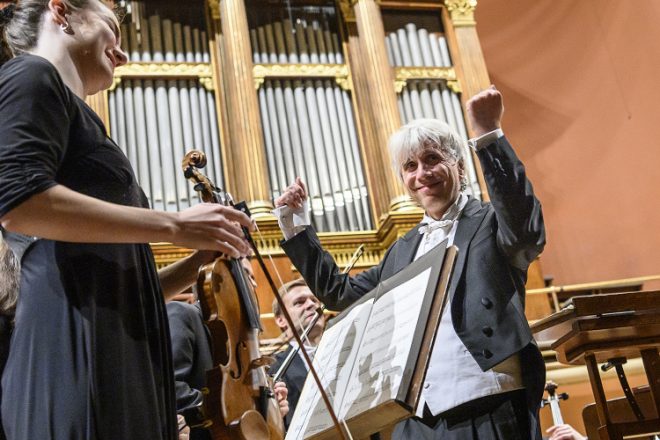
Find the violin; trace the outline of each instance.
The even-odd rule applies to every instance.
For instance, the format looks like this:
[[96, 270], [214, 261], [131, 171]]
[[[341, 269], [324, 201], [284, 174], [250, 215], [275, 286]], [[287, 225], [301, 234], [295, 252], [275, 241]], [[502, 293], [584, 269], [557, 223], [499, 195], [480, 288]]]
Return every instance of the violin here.
[[[209, 429], [214, 440], [240, 439], [245, 440], [284, 440], [285, 432], [282, 416], [265, 368], [274, 360], [261, 355], [259, 349], [259, 334], [262, 330], [256, 294], [252, 285], [247, 278], [240, 260], [223, 255], [211, 263], [200, 267], [195, 289], [199, 299], [202, 313], [211, 334], [213, 368], [207, 372], [207, 386], [205, 390], [205, 400], [202, 411], [206, 419], [203, 425]], [[202, 152], [194, 150], [185, 155], [182, 164], [185, 177], [194, 183], [194, 187], [204, 202], [232, 206], [250, 215], [244, 202], [235, 204], [229, 194], [215, 186], [207, 177], [197, 170], [206, 166], [206, 156]], [[245, 235], [250, 233], [243, 228]]]
[[553, 425], [563, 425], [564, 423], [561, 413], [559, 405], [559, 400], [567, 400], [569, 396], [567, 393], [556, 393], [558, 386], [557, 384], [549, 380], [546, 384], [545, 389], [548, 393], [548, 398], [542, 400], [541, 407], [550, 406], [553, 419]]

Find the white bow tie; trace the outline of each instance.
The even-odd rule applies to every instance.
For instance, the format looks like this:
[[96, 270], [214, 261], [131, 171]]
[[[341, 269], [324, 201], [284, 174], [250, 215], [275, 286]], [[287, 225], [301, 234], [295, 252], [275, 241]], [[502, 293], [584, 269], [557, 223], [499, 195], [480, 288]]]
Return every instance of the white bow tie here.
[[456, 219], [451, 219], [449, 220], [441, 220], [433, 221], [427, 224], [422, 225], [419, 229], [419, 233], [422, 234], [430, 233], [439, 228], [446, 228], [448, 229], [452, 227]]

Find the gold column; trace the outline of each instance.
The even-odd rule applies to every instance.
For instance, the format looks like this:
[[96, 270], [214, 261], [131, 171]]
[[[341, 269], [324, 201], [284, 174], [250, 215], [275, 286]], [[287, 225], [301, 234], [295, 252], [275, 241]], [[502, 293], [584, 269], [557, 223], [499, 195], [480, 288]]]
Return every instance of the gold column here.
[[[375, 218], [379, 220], [390, 211], [396, 211], [415, 206], [405, 191], [398, 178], [392, 169], [390, 156], [387, 147], [387, 142], [392, 133], [401, 126], [394, 83], [393, 69], [389, 65], [385, 43], [385, 33], [379, 6], [374, 0], [359, 0], [354, 3], [350, 0], [342, 0], [340, 4], [349, 28], [349, 38], [352, 44], [358, 41], [357, 50], [353, 47], [349, 56], [350, 67], [354, 75], [355, 89], [360, 104], [359, 112], [362, 118], [370, 118], [369, 123], [365, 124], [365, 132], [370, 135], [363, 146], [368, 178], [373, 202]], [[357, 38], [354, 31], [350, 33], [352, 16], [351, 9], [354, 15]]]
[[257, 216], [267, 214], [272, 210], [271, 194], [268, 179], [268, 172], [263, 141], [262, 129], [257, 98], [254, 87], [253, 66], [245, 4], [243, 0], [220, 0], [220, 16], [222, 33], [224, 82], [227, 104], [228, 133], [229, 145], [225, 145], [223, 149], [226, 168], [227, 189], [238, 199], [246, 199], [253, 214]]
[[[460, 82], [461, 90], [461, 99], [464, 110], [468, 99], [491, 84], [476, 29], [474, 15], [478, 0], [444, 0], [445, 7], [443, 11], [443, 19], [445, 32], [455, 69]], [[488, 200], [489, 198], [479, 160], [473, 152], [473, 158], [477, 171], [477, 176], [484, 200]], [[467, 123], [468, 135], [473, 136], [472, 127]]]
[[89, 106], [99, 117], [103, 122], [105, 126], [108, 133], [110, 133], [109, 111], [108, 108], [108, 94], [107, 90], [105, 90], [93, 95], [85, 97], [85, 101]]
[[474, 15], [478, 0], [444, 0], [445, 8], [443, 16], [448, 43], [457, 75], [460, 80], [463, 104], [472, 96], [490, 85], [487, 69], [476, 29]]

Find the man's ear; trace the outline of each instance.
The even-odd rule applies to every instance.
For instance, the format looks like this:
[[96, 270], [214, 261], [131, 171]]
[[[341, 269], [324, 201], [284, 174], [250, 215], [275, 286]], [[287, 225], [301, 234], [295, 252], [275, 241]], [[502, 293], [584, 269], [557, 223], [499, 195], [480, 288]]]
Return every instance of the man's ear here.
[[282, 331], [286, 331], [288, 329], [288, 325], [286, 320], [282, 314], [274, 316], [275, 322]]
[[68, 21], [66, 17], [66, 14], [70, 13], [69, 7], [64, 0], [49, 0], [48, 4], [48, 8], [52, 18], [54, 22], [58, 25], [67, 25]]

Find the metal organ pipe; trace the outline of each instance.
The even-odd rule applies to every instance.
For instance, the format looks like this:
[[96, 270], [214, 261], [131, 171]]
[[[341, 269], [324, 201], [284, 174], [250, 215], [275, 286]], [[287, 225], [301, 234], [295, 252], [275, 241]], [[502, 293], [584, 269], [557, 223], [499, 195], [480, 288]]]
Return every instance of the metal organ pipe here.
[[[323, 79], [313, 80], [267, 79], [258, 92], [271, 183], [274, 198], [299, 174], [307, 184], [313, 221], [319, 231], [359, 230], [371, 227], [365, 180], [363, 174], [350, 97], [331, 80]], [[343, 62], [337, 34], [330, 31], [326, 17], [312, 16], [270, 22], [250, 30], [254, 61], [266, 64], [331, 64]]]
[[[467, 134], [462, 109], [458, 95], [449, 90], [445, 82], [436, 80], [409, 80], [398, 97], [398, 103], [402, 118], [406, 123], [416, 118], [437, 118], [445, 121], [457, 131], [462, 137], [467, 138]], [[391, 61], [395, 67], [423, 66], [434, 67], [451, 67], [451, 61], [446, 40], [442, 34], [430, 33], [425, 29], [418, 29], [415, 24], [410, 23], [386, 36], [386, 42]], [[480, 193], [474, 163], [470, 154], [466, 154], [466, 166], [469, 183], [469, 191], [477, 197]]]
[[[196, 195], [176, 170], [186, 148], [196, 148], [205, 152], [209, 159], [208, 175], [216, 182], [222, 183], [222, 165], [220, 157], [220, 145], [214, 94], [201, 87], [196, 80], [134, 79], [124, 79], [117, 88], [109, 93], [110, 122], [112, 134], [135, 168], [138, 179], [153, 207], [160, 209], [181, 209], [189, 206]], [[210, 62], [205, 32], [156, 16], [151, 16], [122, 26], [126, 50], [131, 62]]]

